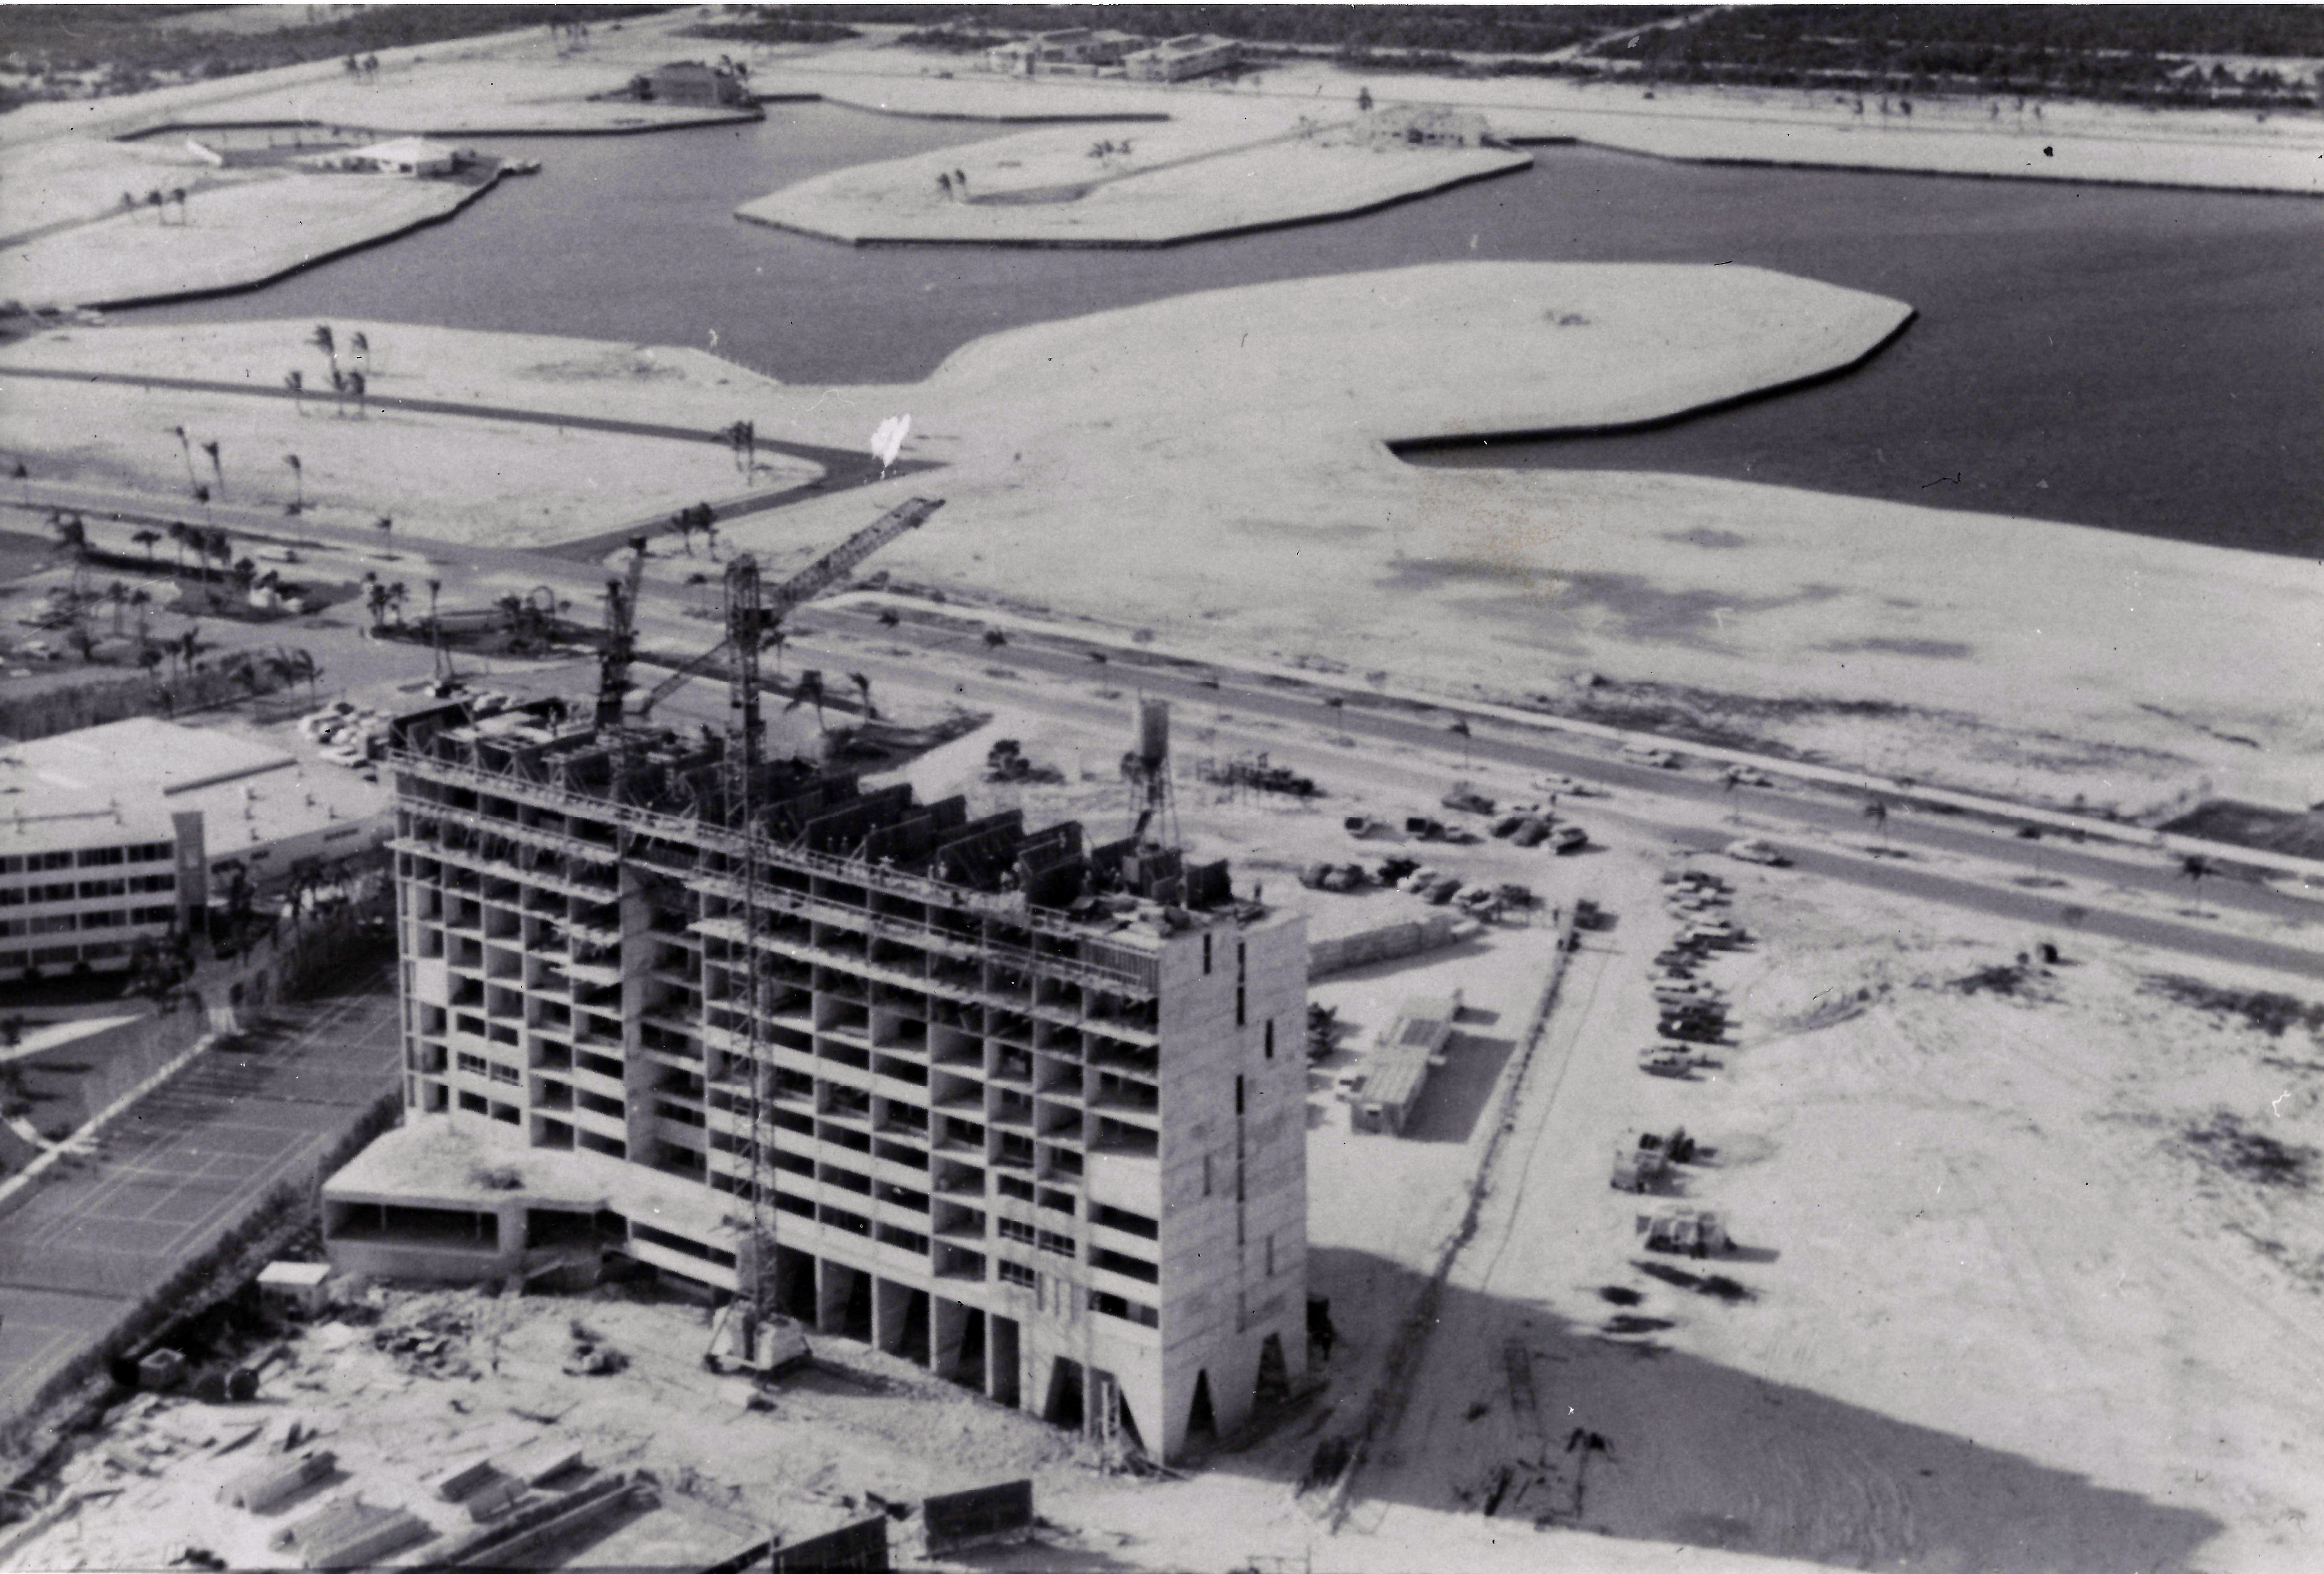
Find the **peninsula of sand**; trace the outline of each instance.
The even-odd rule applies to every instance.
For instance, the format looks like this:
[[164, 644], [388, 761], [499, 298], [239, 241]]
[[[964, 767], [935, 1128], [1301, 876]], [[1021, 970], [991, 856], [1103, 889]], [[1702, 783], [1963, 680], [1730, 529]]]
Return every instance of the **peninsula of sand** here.
[[[970, 243], [1058, 246], [1152, 246], [1357, 214], [1531, 165], [1529, 154], [1489, 143], [1483, 117], [1391, 109], [1323, 119], [1283, 104], [1216, 96], [1185, 98], [1167, 123], [1115, 127], [1098, 136], [1086, 126], [1045, 129], [835, 171], [794, 185], [738, 208], [741, 218], [851, 243]], [[1422, 141], [1406, 133], [1434, 128], [1438, 140]]]
[[247, 141], [255, 128], [317, 133], [343, 146], [412, 135], [448, 138], [501, 133], [618, 133], [752, 120], [756, 109], [639, 102], [622, 91], [633, 74], [703, 46], [669, 34], [683, 18], [661, 18], [597, 32], [585, 48], [538, 30], [381, 52], [378, 70], [352, 76], [337, 61], [305, 64], [114, 98], [31, 105], [0, 117], [0, 300], [41, 308], [110, 306], [248, 289], [346, 252], [448, 218], [489, 188], [489, 179], [446, 180], [311, 173], [284, 162], [261, 165], [219, 155], [217, 130]]
[[[183, 492], [173, 422], [251, 421], [253, 490], [270, 501], [292, 486], [272, 447], [342, 437], [304, 479], [416, 536], [476, 546], [570, 542], [706, 495], [724, 457], [716, 447], [625, 438], [669, 457], [641, 470], [612, 434], [549, 426], [559, 415], [713, 431], [744, 418], [766, 438], [860, 451], [881, 420], [909, 413], [916, 473], [724, 521], [721, 539], [782, 566], [805, 561], [911, 492], [945, 496], [943, 513], [882, 557], [896, 582], [943, 587], [950, 602], [1026, 610], [1229, 655], [1352, 673], [1424, 674], [1440, 692], [1532, 704], [1587, 674], [1752, 700], [1766, 735], [1799, 750], [1868, 759], [1891, 723], [1913, 723], [1888, 768], [1923, 775], [1943, 758], [1955, 785], [2030, 791], [2033, 780], [1978, 775], [1987, 727], [2047, 739], [2075, 772], [2105, 771], [2126, 803], [2203, 771], [2312, 770], [2324, 740], [2301, 695], [2314, 664], [2316, 565], [2076, 527], [1702, 478], [1618, 473], [1416, 468], [1386, 445], [1432, 437], [1613, 426], [1669, 418], [1846, 371], [1905, 327], [1911, 308], [1895, 301], [1748, 267], [1477, 262], [1434, 265], [1215, 290], [1004, 333], [966, 345], [916, 386], [788, 387], [697, 353], [371, 324], [394, 358], [374, 385], [392, 397], [534, 411], [526, 449], [566, 478], [538, 503], [501, 482], [499, 418], [389, 410], [361, 422], [296, 418], [278, 382], [311, 324], [60, 330], [0, 351], [0, 374], [43, 368], [42, 398], [5, 400], [0, 439], [42, 475]], [[678, 582], [706, 566], [669, 545], [651, 570]], [[142, 384], [156, 375], [204, 381], [198, 391]]]

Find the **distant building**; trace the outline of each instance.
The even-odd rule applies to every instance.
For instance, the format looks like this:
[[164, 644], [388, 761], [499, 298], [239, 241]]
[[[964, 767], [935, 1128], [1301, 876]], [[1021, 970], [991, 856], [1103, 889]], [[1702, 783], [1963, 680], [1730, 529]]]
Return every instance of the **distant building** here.
[[740, 75], [730, 68], [693, 60], [669, 62], [632, 79], [632, 92], [640, 101], [711, 107], [742, 107], [753, 103], [752, 96]]
[[1367, 1056], [1342, 1082], [1342, 1095], [1351, 1106], [1351, 1121], [1353, 1130], [1404, 1135], [1431, 1072], [1445, 1054], [1462, 1004], [1459, 991], [1447, 998], [1416, 999], [1406, 1002]]
[[1432, 147], [1478, 147], [1490, 139], [1489, 124], [1480, 114], [1437, 106], [1394, 106], [1375, 110], [1358, 118], [1354, 132], [1360, 142], [1379, 145], [1390, 144]]
[[293, 159], [295, 165], [310, 170], [428, 177], [449, 174], [473, 157], [466, 151], [420, 137], [408, 137], [353, 148], [337, 148]]
[[1240, 60], [1240, 45], [1236, 41], [1206, 34], [1189, 34], [1169, 39], [1154, 47], [1127, 55], [1122, 61], [1125, 76], [1137, 80], [1173, 82], [1203, 76], [1231, 68]]
[[224, 885], [228, 863], [237, 861], [260, 886], [307, 856], [338, 858], [377, 845], [386, 835], [384, 793], [347, 771], [309, 778], [296, 756], [274, 746], [219, 731], [185, 727], [152, 718], [136, 718], [10, 746], [0, 769], [0, 981], [17, 979], [34, 967], [44, 972], [126, 968], [135, 943], [199, 926], [211, 893]]
[[1305, 1363], [1305, 945], [1302, 918], [1233, 894], [1226, 869], [1133, 837], [1093, 847], [1074, 823], [1028, 831], [1016, 810], [973, 818], [960, 796], [934, 803], [787, 760], [762, 765], [746, 835], [727, 796], [740, 783], [718, 740], [602, 730], [530, 709], [478, 721], [456, 705], [394, 723], [406, 1115], [323, 1188], [325, 1247], [342, 1271], [469, 1284], [593, 1270], [606, 1249], [710, 1297], [763, 1291], [783, 1314], [903, 1356], [1002, 1403], [1102, 1431], [1113, 1418], [1157, 1454], [1178, 1455], [1191, 1429], [1226, 1435]]
[[1118, 66], [1145, 41], [1136, 35], [1115, 31], [1072, 28], [1044, 32], [987, 50], [985, 59], [986, 69], [1008, 74], [1091, 74], [1100, 68]]

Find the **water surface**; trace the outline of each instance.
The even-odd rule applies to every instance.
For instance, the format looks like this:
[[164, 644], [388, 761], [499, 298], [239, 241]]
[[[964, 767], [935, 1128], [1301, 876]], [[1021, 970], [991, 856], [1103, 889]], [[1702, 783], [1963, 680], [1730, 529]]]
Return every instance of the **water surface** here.
[[1653, 432], [1413, 454], [1415, 464], [1656, 469], [2074, 521], [2171, 538], [2324, 557], [2324, 204], [2294, 198], [1877, 174], [1688, 165], [1587, 148], [1542, 148], [1535, 170], [1353, 219], [1156, 251], [1056, 251], [957, 247], [850, 248], [733, 219], [741, 202], [830, 169], [1009, 134], [1004, 128], [890, 117], [823, 105], [788, 105], [758, 124], [612, 138], [491, 139], [491, 151], [544, 161], [542, 176], [507, 180], [453, 222], [333, 262], [253, 294], [117, 314], [129, 322], [345, 317], [709, 346], [790, 382], [914, 382], [964, 342], [1000, 329], [1224, 286], [1462, 258], [1758, 264], [1910, 301], [1920, 319], [1868, 366], [1840, 379]]

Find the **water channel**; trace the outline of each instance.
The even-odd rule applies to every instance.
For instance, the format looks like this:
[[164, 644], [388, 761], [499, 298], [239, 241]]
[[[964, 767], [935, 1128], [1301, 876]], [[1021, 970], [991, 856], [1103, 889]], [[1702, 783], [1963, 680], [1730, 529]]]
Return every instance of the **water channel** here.
[[1157, 251], [844, 247], [735, 220], [740, 202], [826, 170], [1007, 134], [1006, 128], [905, 119], [816, 104], [775, 106], [757, 125], [604, 138], [492, 139], [490, 152], [543, 161], [541, 176], [508, 180], [456, 219], [244, 295], [116, 314], [130, 323], [330, 317], [708, 346], [790, 382], [918, 381], [967, 340], [1003, 328], [1223, 286], [1456, 259], [1678, 261], [1758, 264], [1904, 299], [1922, 314], [1904, 335], [1861, 370], [1831, 382], [1654, 431], [1412, 453], [1415, 464], [1665, 470], [2028, 516], [2300, 556], [2324, 555], [2324, 203], [2290, 198], [1676, 163], [1591, 148], [1543, 147], [1533, 170], [1349, 220]]

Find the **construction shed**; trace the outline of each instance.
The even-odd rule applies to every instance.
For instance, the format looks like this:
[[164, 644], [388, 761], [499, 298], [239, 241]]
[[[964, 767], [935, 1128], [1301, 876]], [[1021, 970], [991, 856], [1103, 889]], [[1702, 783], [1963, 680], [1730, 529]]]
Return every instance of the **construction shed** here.
[[1342, 1080], [1342, 1091], [1351, 1108], [1351, 1123], [1354, 1130], [1403, 1135], [1425, 1090], [1430, 1072], [1443, 1062], [1462, 1005], [1458, 990], [1449, 997], [1416, 999], [1407, 1001], [1360, 1063]]

